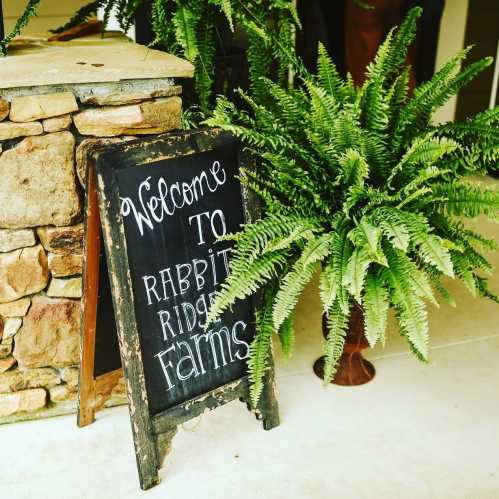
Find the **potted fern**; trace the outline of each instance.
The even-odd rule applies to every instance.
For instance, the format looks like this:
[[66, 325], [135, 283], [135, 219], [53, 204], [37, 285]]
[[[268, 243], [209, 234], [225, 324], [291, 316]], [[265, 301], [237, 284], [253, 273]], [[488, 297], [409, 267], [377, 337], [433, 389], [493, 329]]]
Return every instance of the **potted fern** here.
[[[368, 70], [364, 86], [355, 89], [350, 78], [342, 79], [324, 48], [320, 46], [317, 75], [310, 75], [297, 60], [294, 65], [302, 85], [287, 90], [268, 80], [264, 83], [268, 99], [265, 106], [243, 92], [249, 111], [241, 111], [221, 96], [212, 117], [205, 123], [228, 130], [239, 137], [255, 157], [256, 170], [243, 172], [243, 181], [263, 200], [264, 216], [230, 237], [235, 242], [230, 266], [231, 272], [211, 307], [207, 324], [233, 303], [263, 287], [265, 302], [256, 315], [257, 333], [251, 347], [249, 363], [253, 404], [258, 403], [273, 333], [277, 334], [286, 354], [293, 346], [293, 311], [302, 290], [320, 268], [320, 290], [327, 326], [325, 349], [324, 378], [327, 383], [333, 376], [342, 351], [352, 310], [362, 311], [368, 343], [384, 342], [388, 308], [394, 309], [401, 333], [419, 359], [428, 360], [428, 328], [426, 301], [437, 304], [435, 292], [451, 300], [441, 281], [444, 276], [461, 279], [473, 294], [498, 300], [489, 290], [483, 273], [491, 269], [481, 250], [497, 248], [495, 242], [463, 226], [463, 218], [484, 215], [495, 219], [499, 212], [499, 192], [467, 178], [471, 175], [483, 175], [495, 166], [499, 150], [499, 107], [482, 113], [464, 123], [431, 124], [432, 113], [492, 62], [488, 58], [459, 69], [469, 49], [462, 50], [428, 81], [408, 95], [409, 69], [405, 65], [407, 49], [414, 36], [420, 8], [412, 9], [398, 30], [389, 34]], [[290, 58], [290, 52], [276, 41], [275, 48]]]

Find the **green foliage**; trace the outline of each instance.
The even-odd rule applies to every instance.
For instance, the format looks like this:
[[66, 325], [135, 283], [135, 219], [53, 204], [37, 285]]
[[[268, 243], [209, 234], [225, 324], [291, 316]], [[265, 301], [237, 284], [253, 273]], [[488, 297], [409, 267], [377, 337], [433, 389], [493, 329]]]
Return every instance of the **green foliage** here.
[[23, 12], [19, 18], [16, 22], [14, 27], [11, 32], [4, 37], [0, 42], [0, 54], [5, 56], [7, 52], [7, 47], [14, 37], [20, 34], [22, 30], [27, 24], [32, 17], [36, 15], [37, 9], [39, 5], [41, 0], [28, 0], [25, 8]]
[[[240, 138], [255, 159], [254, 170], [243, 173], [243, 181], [263, 199], [265, 217], [233, 236], [235, 243], [230, 275], [214, 302], [208, 320], [213, 320], [236, 300], [272, 279], [277, 289], [267, 299], [256, 320], [263, 320], [254, 345], [267, 341], [273, 330], [287, 351], [293, 334], [289, 324], [300, 293], [320, 266], [320, 294], [327, 320], [325, 379], [332, 379], [343, 345], [351, 309], [359, 305], [364, 311], [366, 336], [372, 346], [379, 341], [384, 344], [388, 309], [393, 309], [401, 332], [419, 359], [427, 360], [429, 336], [426, 303], [438, 305], [434, 292], [454, 303], [441, 281], [444, 276], [460, 278], [472, 293], [498, 300], [488, 288], [485, 274], [491, 268], [481, 251], [497, 249], [496, 243], [465, 227], [462, 219], [482, 215], [495, 219], [499, 213], [499, 191], [466, 178], [495, 168], [499, 153], [498, 109], [490, 110], [462, 123], [431, 124], [431, 114], [491, 61], [484, 60], [459, 69], [468, 51], [461, 52], [410, 96], [405, 53], [415, 34], [420, 8], [414, 8], [399, 29], [390, 34], [367, 71], [366, 82], [356, 89], [350, 79], [342, 79], [324, 48], [320, 45], [317, 75], [309, 74], [290, 52], [275, 42], [274, 49], [288, 64], [292, 64], [301, 84], [293, 90], [264, 79], [251, 95], [241, 94], [251, 111], [241, 111], [221, 96], [212, 115], [205, 123], [228, 130]], [[251, 370], [253, 382], [260, 383], [263, 370]], [[250, 365], [254, 367], [258, 353], [252, 353]]]
[[271, 341], [274, 328], [273, 329], [271, 299], [273, 295], [272, 290], [267, 293], [265, 304], [262, 309], [256, 312], [255, 316], [256, 322], [256, 335], [250, 346], [250, 357], [248, 363], [248, 370], [251, 383], [250, 392], [250, 396], [253, 407], [257, 406], [263, 387], [263, 378], [268, 368], [268, 361], [271, 348]]
[[327, 311], [327, 320], [328, 332], [325, 344], [324, 382], [329, 383], [335, 375], [338, 361], [343, 351], [347, 327], [348, 327], [348, 313], [345, 313], [338, 299], [336, 299]]
[[363, 298], [363, 306], [365, 321], [365, 335], [369, 343], [373, 347], [378, 340], [385, 344], [385, 334], [387, 323], [387, 313], [389, 305], [389, 296], [385, 281], [382, 276], [374, 275], [369, 273], [366, 279], [365, 290]]

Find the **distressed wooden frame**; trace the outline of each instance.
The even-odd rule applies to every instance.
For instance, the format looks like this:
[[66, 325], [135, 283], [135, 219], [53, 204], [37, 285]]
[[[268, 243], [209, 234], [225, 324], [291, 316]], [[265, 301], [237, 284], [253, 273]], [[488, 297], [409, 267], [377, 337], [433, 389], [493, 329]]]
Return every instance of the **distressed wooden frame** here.
[[[117, 169], [146, 164], [168, 158], [208, 151], [233, 139], [229, 133], [214, 129], [207, 129], [193, 132], [183, 132], [112, 145], [96, 150], [92, 161], [96, 174], [92, 181], [92, 168], [89, 172], [88, 196], [90, 200], [97, 193], [106, 250], [118, 336], [141, 488], [145, 490], [159, 483], [159, 470], [165, 457], [168, 453], [178, 425], [201, 414], [236, 399], [246, 403], [250, 410], [249, 382], [248, 375], [152, 416], [149, 411], [139, 339], [135, 313], [131, 278], [128, 265], [127, 248], [123, 222], [120, 213], [118, 186], [114, 173]], [[279, 424], [278, 406], [276, 402], [273, 361], [271, 357], [270, 367], [265, 377], [264, 388], [259, 404], [255, 411], [257, 418], [262, 420], [264, 429], [270, 430]], [[82, 363], [81, 381], [88, 379], [90, 363], [93, 370], [93, 353], [86, 350], [95, 348], [95, 320], [90, 316], [86, 328], [83, 324], [82, 351], [82, 362], [87, 356], [87, 364]], [[258, 204], [254, 195], [243, 187], [244, 218], [247, 223], [258, 217]], [[94, 413], [87, 414], [81, 406], [82, 401], [86, 403], [95, 396], [95, 387], [81, 387], [79, 424], [92, 420]], [[95, 278], [88, 270], [85, 274], [85, 286], [90, 295], [84, 299], [84, 308], [95, 294], [94, 288]], [[96, 215], [87, 211], [87, 235], [95, 238]], [[239, 163], [243, 167], [247, 162], [247, 158], [240, 152]], [[121, 152], [119, 167], [113, 154]], [[92, 250], [85, 253], [92, 264]], [[92, 183], [96, 178], [97, 188]]]
[[80, 318], [81, 327], [80, 344], [80, 360], [77, 423], [80, 428], [95, 422], [95, 413], [103, 407], [108, 397], [123, 375], [122, 369], [118, 369], [97, 377], [94, 376], [95, 347], [96, 333], [98, 295], [99, 291], [99, 261], [102, 243], [101, 236], [99, 209], [97, 201], [96, 178], [93, 165], [89, 163], [86, 186], [85, 215], [85, 236], [84, 249], [85, 261], [83, 273], [83, 293]]

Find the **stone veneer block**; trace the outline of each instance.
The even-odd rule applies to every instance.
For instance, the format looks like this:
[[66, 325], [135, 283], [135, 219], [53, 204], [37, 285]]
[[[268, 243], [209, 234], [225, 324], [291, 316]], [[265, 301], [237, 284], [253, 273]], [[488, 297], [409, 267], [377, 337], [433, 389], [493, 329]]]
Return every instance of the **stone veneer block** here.
[[15, 317], [13, 318], [7, 318], [4, 323], [3, 336], [2, 340], [3, 339], [8, 339], [6, 338], [14, 337], [20, 328], [22, 324], [22, 319], [20, 318]]
[[12, 229], [0, 229], [0, 252], [7, 252], [24, 247], [27, 247], [35, 245], [36, 241], [33, 229], [10, 230]]
[[0, 343], [0, 359], [3, 359], [8, 357], [11, 355], [13, 346], [13, 339], [12, 337], [10, 338], [5, 340], [1, 340]]
[[79, 217], [81, 210], [80, 201], [76, 188], [74, 165], [74, 156], [75, 140], [72, 134], [68, 131], [26, 138], [13, 148], [4, 152], [0, 157], [0, 200], [0, 228], [19, 228], [43, 225], [69, 225]]
[[47, 296], [51, 297], [62, 298], [82, 298], [82, 277], [75, 277], [73, 278], [52, 278], [47, 291]]
[[16, 365], [17, 361], [14, 357], [11, 356], [4, 359], [0, 359], [0, 374], [1, 374], [7, 371]]
[[79, 368], [75, 367], [70, 367], [62, 369], [61, 368], [60, 376], [61, 374], [61, 379], [69, 385], [72, 386], [76, 387], [78, 385], [79, 373]]
[[74, 96], [71, 92], [56, 93], [15, 97], [12, 100], [10, 110], [10, 120], [16, 122], [28, 122], [62, 115], [78, 111], [78, 105]]
[[43, 120], [43, 128], [45, 132], [49, 133], [61, 131], [69, 129], [72, 123], [72, 119], [70, 114], [65, 115], [51, 118]]
[[9, 102], [4, 99], [0, 97], [0, 121], [3, 121], [8, 116], [10, 108], [10, 106]]
[[81, 103], [86, 104], [100, 106], [117, 106], [135, 104], [147, 100], [158, 98], [180, 95], [182, 91], [182, 87], [179, 85], [170, 85], [162, 89], [153, 89], [141, 91], [125, 92], [114, 92], [102, 95], [94, 95], [81, 99]]
[[50, 388], [58, 385], [62, 382], [56, 370], [48, 367], [43, 368], [27, 369], [22, 370], [18, 369], [13, 369], [0, 375], [0, 393], [5, 393], [34, 388], [39, 388], [41, 387]]
[[31, 299], [29, 297], [25, 297], [18, 300], [6, 303], [0, 304], [0, 316], [5, 317], [21, 317], [25, 316], [28, 310], [31, 303]]
[[41, 244], [31, 247], [17, 250], [7, 253], [0, 254], [0, 303], [11, 302], [27, 295], [39, 292], [45, 288], [48, 282], [49, 275], [46, 255]]
[[55, 227], [46, 226], [37, 228], [36, 232], [44, 248], [48, 251], [56, 254], [65, 255], [72, 253], [82, 254], [83, 249], [84, 228], [82, 222], [73, 226]]
[[74, 387], [67, 385], [59, 385], [49, 389], [49, 394], [51, 402], [61, 402], [76, 399], [77, 395], [77, 391]]
[[64, 255], [49, 253], [48, 258], [48, 265], [53, 277], [67, 277], [81, 274], [83, 267], [83, 254], [72, 253]]
[[118, 107], [108, 107], [88, 109], [74, 115], [74, 122], [79, 132], [83, 135], [89, 135], [107, 137], [120, 135], [141, 134], [153, 134], [166, 132], [181, 126], [181, 97], [175, 96], [167, 98], [148, 101], [134, 105]]
[[4, 122], [0, 122], [0, 140], [7, 140], [16, 138], [21, 137], [41, 135], [43, 132], [43, 128], [41, 122], [22, 123]]
[[45, 366], [64, 367], [78, 364], [79, 358], [80, 302], [75, 300], [63, 299], [54, 299], [43, 296], [34, 296], [32, 302], [32, 306], [23, 321], [23, 325], [16, 336], [13, 356], [17, 359], [19, 366], [23, 368], [43, 367]]
[[47, 397], [47, 392], [41, 388], [35, 389], [25, 390], [13, 393], [4, 394], [0, 394], [0, 417], [6, 417], [21, 412], [32, 412], [42, 408], [46, 405]]

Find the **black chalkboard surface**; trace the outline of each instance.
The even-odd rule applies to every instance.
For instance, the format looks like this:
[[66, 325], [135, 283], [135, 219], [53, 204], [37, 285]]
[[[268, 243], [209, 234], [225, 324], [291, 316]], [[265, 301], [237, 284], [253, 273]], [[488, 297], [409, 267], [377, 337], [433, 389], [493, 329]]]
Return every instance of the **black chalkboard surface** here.
[[121, 363], [116, 326], [113, 309], [111, 291], [104, 247], [102, 244], [99, 256], [99, 282], [97, 308], [95, 343], [94, 376], [96, 378], [121, 368]]
[[[142, 488], [149, 488], [158, 482], [158, 469], [177, 425], [203, 412], [235, 399], [249, 401], [247, 367], [249, 345], [254, 335], [254, 312], [256, 303], [249, 299], [238, 303], [216, 322], [206, 328], [205, 321], [211, 300], [229, 271], [231, 242], [217, 240], [225, 234], [238, 231], [242, 224], [255, 218], [256, 202], [241, 186], [238, 177], [243, 159], [237, 139], [217, 129], [174, 134], [108, 146], [94, 153], [93, 165], [97, 178], [98, 200], [117, 332], [128, 397], [141, 484]], [[256, 413], [268, 430], [279, 422], [271, 368], [266, 376], [264, 390]]]
[[254, 311], [251, 301], [240, 302], [205, 332], [204, 323], [214, 293], [227, 274], [231, 243], [216, 243], [217, 236], [238, 231], [244, 221], [240, 183], [235, 178], [238, 173], [238, 148], [236, 143], [229, 143], [211, 151], [161, 160], [147, 165], [119, 169], [116, 174], [126, 237], [128, 260], [150, 412], [155, 414], [245, 375], [249, 345], [253, 336]]

